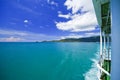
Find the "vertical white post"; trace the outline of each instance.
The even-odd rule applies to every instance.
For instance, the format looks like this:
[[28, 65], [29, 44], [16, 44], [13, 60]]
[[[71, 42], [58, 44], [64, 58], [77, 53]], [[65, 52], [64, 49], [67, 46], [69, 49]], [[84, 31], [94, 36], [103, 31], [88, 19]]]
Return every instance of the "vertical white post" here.
[[102, 29], [100, 32], [100, 57], [102, 54]]
[[106, 34], [104, 32], [104, 51], [106, 47]]
[[103, 53], [103, 59], [107, 58], [106, 57], [106, 35], [104, 31], [103, 41], [104, 43], [104, 47], [102, 55]]
[[[103, 53], [103, 50], [102, 50], [102, 29], [100, 28], [100, 62], [99, 63], [100, 66], [102, 66], [102, 53]], [[101, 75], [102, 71], [100, 70], [100, 75]], [[101, 26], [100, 26], [101, 27]]]
[[109, 53], [109, 47], [110, 49], [109, 41], [110, 43], [109, 37], [109, 33], [107, 36], [107, 42], [108, 40], [107, 45], [107, 51], [108, 49], [107, 54], [108, 59], [109, 61], [109, 56], [110, 58]]

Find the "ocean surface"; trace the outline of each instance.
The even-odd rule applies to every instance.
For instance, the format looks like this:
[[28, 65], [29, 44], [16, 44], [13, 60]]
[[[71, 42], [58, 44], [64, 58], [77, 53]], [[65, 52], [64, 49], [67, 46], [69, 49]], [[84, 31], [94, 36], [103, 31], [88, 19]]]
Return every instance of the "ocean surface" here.
[[2, 43], [1, 41], [0, 46], [0, 80], [98, 80], [96, 79], [97, 75], [97, 70], [95, 64], [95, 60], [97, 60], [97, 56], [99, 47], [99, 43], [94, 43], [88, 42], [90, 43], [84, 42], [41, 42], [37, 43], [33, 42], [16, 42], [12, 43], [6, 42], [8, 43]]

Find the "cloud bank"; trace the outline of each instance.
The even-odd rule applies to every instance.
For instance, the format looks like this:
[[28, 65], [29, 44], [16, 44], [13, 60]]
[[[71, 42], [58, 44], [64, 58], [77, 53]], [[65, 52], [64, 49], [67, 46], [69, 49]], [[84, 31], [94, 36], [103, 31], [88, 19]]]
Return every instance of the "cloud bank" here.
[[95, 36], [99, 36], [101, 34], [98, 32], [94, 32], [96, 33], [88, 32], [90, 33], [78, 34], [72, 33], [66, 36], [61, 36], [61, 39], [72, 38], [79, 38], [90, 37]]
[[33, 42], [38, 41], [51, 40], [55, 40], [60, 38], [56, 36], [47, 35], [38, 33], [29, 32], [27, 31], [23, 31], [11, 30], [6, 30], [0, 29], [0, 42]]
[[24, 39], [17, 37], [9, 36], [11, 37], [1, 38], [0, 37], [0, 42], [14, 42], [23, 41]]

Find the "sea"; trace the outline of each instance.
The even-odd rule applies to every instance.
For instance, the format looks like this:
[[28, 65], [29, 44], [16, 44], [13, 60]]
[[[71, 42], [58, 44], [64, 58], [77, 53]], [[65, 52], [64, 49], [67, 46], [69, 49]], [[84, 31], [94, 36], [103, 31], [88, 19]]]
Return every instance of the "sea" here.
[[95, 63], [98, 61], [99, 47], [99, 43], [93, 42], [1, 42], [0, 45], [0, 80], [97, 80], [97, 76], [98, 70]]

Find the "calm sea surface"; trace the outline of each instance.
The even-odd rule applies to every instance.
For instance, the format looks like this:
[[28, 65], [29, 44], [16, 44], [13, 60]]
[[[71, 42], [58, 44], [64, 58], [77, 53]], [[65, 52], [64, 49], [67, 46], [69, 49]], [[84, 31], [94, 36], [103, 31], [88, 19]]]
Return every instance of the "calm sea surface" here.
[[0, 43], [0, 80], [85, 80], [85, 75], [92, 67], [93, 61], [90, 59], [94, 59], [96, 56], [98, 50], [99, 44], [97, 43], [91, 43], [73, 42], [52, 42], [34, 43], [27, 43], [21, 42], [23, 43], [19, 43], [15, 42], [17, 43]]

